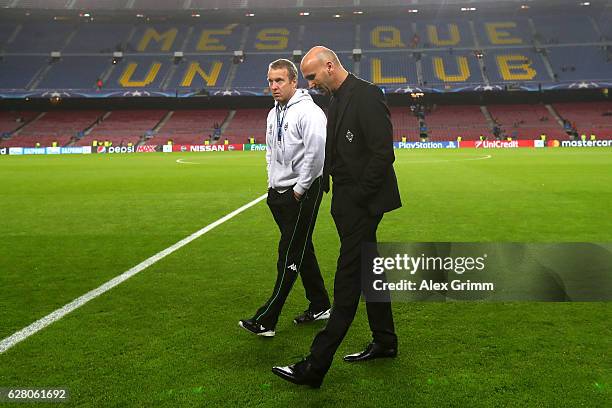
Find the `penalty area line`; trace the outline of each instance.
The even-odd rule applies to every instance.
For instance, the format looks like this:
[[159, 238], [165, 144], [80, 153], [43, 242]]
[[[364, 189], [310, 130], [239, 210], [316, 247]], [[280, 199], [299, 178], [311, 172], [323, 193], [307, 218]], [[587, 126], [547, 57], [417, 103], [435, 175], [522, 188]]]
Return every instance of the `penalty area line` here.
[[0, 355], [12, 347], [55, 322], [59, 320], [66, 315], [77, 309], [115, 287], [169, 255], [200, 237], [213, 229], [238, 215], [266, 198], [268, 194], [264, 194], [194, 233], [152, 256], [125, 272], [108, 281], [97, 288], [92, 290], [35, 322], [0, 341]]

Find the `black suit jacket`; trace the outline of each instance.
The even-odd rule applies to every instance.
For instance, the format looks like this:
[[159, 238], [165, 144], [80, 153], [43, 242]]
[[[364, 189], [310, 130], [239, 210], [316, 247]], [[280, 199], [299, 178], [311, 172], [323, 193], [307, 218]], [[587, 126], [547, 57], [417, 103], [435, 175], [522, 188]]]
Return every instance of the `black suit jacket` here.
[[337, 106], [335, 123], [328, 122], [325, 163], [323, 176], [324, 186], [329, 191], [329, 176], [333, 165], [334, 155], [339, 155], [351, 173], [354, 183], [349, 189], [352, 200], [358, 205], [366, 207], [371, 215], [386, 213], [402, 206], [395, 173], [392, 165], [395, 159], [393, 147], [393, 133], [389, 110], [381, 89], [375, 85], [349, 74], [346, 84], [347, 88]]

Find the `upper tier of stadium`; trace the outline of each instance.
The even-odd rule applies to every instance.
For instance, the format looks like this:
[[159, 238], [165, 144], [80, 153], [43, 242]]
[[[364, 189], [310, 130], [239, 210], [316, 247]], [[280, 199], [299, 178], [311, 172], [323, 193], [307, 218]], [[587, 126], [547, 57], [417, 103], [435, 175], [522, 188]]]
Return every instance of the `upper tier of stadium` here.
[[[0, 96], [33, 96], [56, 92], [63, 96], [104, 96], [152, 94], [162, 96], [188, 96], [203, 92], [214, 94], [265, 94], [267, 64], [275, 58], [292, 58], [297, 61], [312, 45], [323, 44], [337, 51], [344, 65], [354, 73], [381, 86], [388, 92], [410, 92], [421, 89], [427, 92], [450, 92], [467, 90], [608, 88], [612, 85], [612, 14], [608, 12], [595, 14], [577, 7], [575, 13], [456, 14], [442, 17], [416, 13], [393, 17], [368, 17], [344, 19], [291, 19], [211, 22], [195, 19], [158, 22], [150, 20], [108, 22], [89, 19], [58, 19], [54, 21], [0, 20]], [[23, 1], [0, 1], [0, 6], [25, 6]], [[79, 1], [56, 1], [77, 8]], [[136, 7], [139, 1], [123, 2]], [[235, 51], [241, 51], [244, 56], [236, 57]], [[101, 90], [95, 85], [102, 80]]]

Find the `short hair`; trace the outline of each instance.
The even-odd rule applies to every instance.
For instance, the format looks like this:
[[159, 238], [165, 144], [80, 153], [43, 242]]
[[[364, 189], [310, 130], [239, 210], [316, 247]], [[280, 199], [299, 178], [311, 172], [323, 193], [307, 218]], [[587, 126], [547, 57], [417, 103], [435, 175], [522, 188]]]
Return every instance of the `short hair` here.
[[277, 59], [269, 64], [269, 69], [286, 69], [288, 73], [289, 81], [297, 81], [298, 74], [297, 69], [294, 63], [287, 59]]

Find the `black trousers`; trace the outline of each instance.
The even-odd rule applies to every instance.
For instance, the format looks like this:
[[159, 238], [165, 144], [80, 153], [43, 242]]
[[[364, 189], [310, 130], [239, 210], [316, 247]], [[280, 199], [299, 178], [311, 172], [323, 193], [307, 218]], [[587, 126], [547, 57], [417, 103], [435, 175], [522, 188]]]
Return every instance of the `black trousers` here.
[[[325, 374], [331, 366], [334, 354], [345, 336], [355, 316], [362, 290], [361, 258], [362, 250], [362, 244], [367, 242], [375, 243], [377, 227], [382, 219], [382, 214], [373, 216], [368, 213], [367, 209], [355, 203], [348, 193], [350, 186], [334, 186], [332, 201], [332, 215], [341, 241], [334, 286], [334, 301], [330, 318], [325, 328], [317, 334], [311, 346], [310, 354], [308, 358], [320, 374]], [[397, 338], [395, 332], [391, 306], [391, 302], [370, 302], [366, 301], [366, 307], [369, 324], [375, 342], [391, 347], [397, 347]]]
[[257, 310], [254, 319], [268, 329], [273, 329], [276, 325], [286, 299], [298, 275], [300, 275], [305, 289], [306, 297], [310, 302], [309, 309], [316, 312], [330, 308], [330, 302], [319, 267], [312, 241], [312, 237], [322, 196], [321, 180], [319, 176], [313, 183], [308, 191], [304, 194], [299, 202], [294, 198], [292, 188], [281, 194], [271, 188], [268, 193], [267, 203], [280, 230], [281, 236], [278, 247], [277, 278], [272, 294], [265, 304]]

